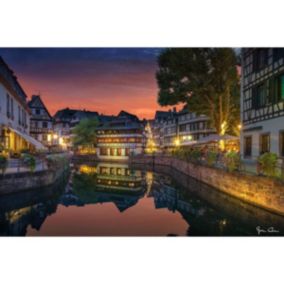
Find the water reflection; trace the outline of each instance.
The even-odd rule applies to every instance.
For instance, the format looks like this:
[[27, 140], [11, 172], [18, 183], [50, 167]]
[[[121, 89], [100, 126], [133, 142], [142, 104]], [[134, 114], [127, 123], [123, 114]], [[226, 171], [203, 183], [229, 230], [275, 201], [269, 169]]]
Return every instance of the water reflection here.
[[128, 164], [108, 163], [101, 163], [94, 165], [90, 164], [78, 165], [73, 166], [69, 179], [60, 181], [52, 187], [19, 194], [0, 197], [0, 235], [5, 236], [43, 235], [70, 235], [85, 236], [107, 235], [121, 236], [125, 235], [142, 236], [188, 235], [195, 236], [212, 236], [257, 235], [256, 226], [268, 227], [273, 226], [283, 235], [284, 218], [249, 205], [223, 194], [207, 186], [176, 172], [164, 167], [148, 168], [129, 168]]

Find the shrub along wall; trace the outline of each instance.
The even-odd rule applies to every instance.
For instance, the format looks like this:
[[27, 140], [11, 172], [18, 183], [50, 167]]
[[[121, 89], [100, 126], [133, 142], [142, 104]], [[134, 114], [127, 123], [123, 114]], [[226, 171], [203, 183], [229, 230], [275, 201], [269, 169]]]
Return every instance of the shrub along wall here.
[[169, 156], [141, 156], [131, 158], [131, 163], [146, 164], [154, 166], [157, 165], [163, 165], [171, 167], [179, 171], [211, 186], [223, 192], [247, 202], [279, 214], [284, 215], [284, 184], [280, 181], [266, 177], [247, 175], [236, 172], [230, 173], [223, 170], [209, 167], [192, 164]]

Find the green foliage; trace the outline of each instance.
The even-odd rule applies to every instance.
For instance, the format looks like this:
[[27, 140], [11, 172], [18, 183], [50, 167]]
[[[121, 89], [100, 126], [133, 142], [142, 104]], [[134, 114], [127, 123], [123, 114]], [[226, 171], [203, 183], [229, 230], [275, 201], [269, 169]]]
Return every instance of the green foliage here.
[[201, 152], [199, 149], [192, 149], [194, 150], [190, 151], [188, 156], [190, 161], [194, 163], [198, 163], [201, 162], [202, 153]]
[[217, 161], [218, 153], [215, 151], [208, 151], [206, 157], [206, 161], [209, 166], [213, 166]]
[[239, 86], [239, 77], [237, 73], [237, 59], [234, 50], [230, 48], [170, 48], [161, 53], [158, 59], [159, 68], [156, 75], [157, 82], [159, 87], [158, 101], [161, 106], [174, 105], [180, 103], [184, 103], [186, 108], [198, 114], [204, 114], [208, 116], [213, 127], [215, 127], [218, 133], [221, 133], [221, 126], [224, 121], [226, 122], [224, 132], [234, 134], [235, 127], [239, 124], [240, 118], [239, 103], [240, 99]]
[[95, 174], [75, 174], [73, 177], [73, 190], [74, 192], [83, 202], [88, 203], [93, 202], [93, 203], [97, 202], [97, 191], [96, 193], [97, 187], [97, 174], [93, 173]]
[[94, 147], [96, 144], [96, 132], [98, 125], [98, 120], [96, 119], [82, 119], [78, 125], [76, 125], [73, 131], [74, 136], [73, 139], [73, 143], [75, 147], [82, 146], [89, 146]]
[[271, 177], [276, 176], [277, 162], [277, 155], [274, 153], [265, 153], [258, 157], [258, 161], [260, 168], [260, 172], [265, 175]]
[[61, 168], [63, 167], [66, 168], [69, 166], [69, 161], [66, 155], [50, 155], [46, 157], [46, 159], [48, 164], [48, 168], [54, 168], [52, 169]]
[[179, 159], [187, 161], [194, 163], [199, 163], [201, 160], [202, 154], [200, 150], [198, 149], [185, 149], [180, 148], [173, 150], [172, 155]]
[[232, 172], [238, 170], [240, 167], [240, 155], [236, 152], [232, 151], [225, 153], [225, 164], [229, 172]]
[[29, 154], [23, 154], [22, 156], [23, 162], [30, 170], [33, 173], [36, 167], [36, 159], [33, 155]]
[[6, 156], [1, 154], [0, 157], [0, 169], [2, 173], [3, 176], [7, 168], [8, 164], [8, 160]]

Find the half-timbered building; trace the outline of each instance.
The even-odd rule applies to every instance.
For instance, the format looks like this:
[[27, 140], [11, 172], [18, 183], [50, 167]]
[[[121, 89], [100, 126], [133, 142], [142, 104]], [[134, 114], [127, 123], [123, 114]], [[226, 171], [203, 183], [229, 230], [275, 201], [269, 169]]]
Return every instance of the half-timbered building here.
[[128, 157], [133, 154], [138, 154], [142, 153], [143, 147], [143, 137], [144, 129], [143, 125], [140, 121], [136, 116], [131, 114], [124, 111], [121, 111], [117, 116], [108, 121], [103, 122], [98, 128], [97, 133], [97, 154], [100, 160], [128, 160]]
[[28, 104], [30, 109], [31, 109], [30, 128], [30, 133], [32, 137], [33, 137], [42, 143], [47, 146], [51, 146], [54, 142], [53, 141], [53, 119], [41, 98], [40, 95], [33, 95], [31, 99]]
[[266, 152], [271, 152], [276, 153], [279, 157], [284, 157], [284, 48], [244, 48], [242, 51], [242, 71], [241, 102], [241, 118], [242, 122], [241, 141], [241, 154], [244, 159], [255, 159], [260, 155]]

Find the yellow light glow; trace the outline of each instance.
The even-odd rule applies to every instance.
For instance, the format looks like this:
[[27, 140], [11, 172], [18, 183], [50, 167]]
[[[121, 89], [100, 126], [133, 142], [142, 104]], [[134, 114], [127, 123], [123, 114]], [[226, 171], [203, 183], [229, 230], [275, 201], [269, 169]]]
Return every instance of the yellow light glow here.
[[174, 142], [175, 146], [180, 146], [180, 141], [178, 137], [177, 140], [176, 138]]
[[56, 139], [58, 139], [58, 135], [57, 134], [53, 134], [53, 138]]
[[51, 142], [51, 138], [52, 140], [51, 134], [48, 134], [47, 137], [48, 142]]
[[225, 134], [227, 123], [225, 120], [221, 125], [221, 133], [219, 134], [224, 135]]
[[64, 145], [64, 141], [62, 137], [59, 138], [59, 143], [60, 145]]
[[82, 173], [89, 174], [96, 173], [96, 167], [91, 167], [87, 165], [81, 165], [79, 171]]
[[238, 126], [239, 131], [240, 130], [242, 129], [242, 125], [240, 123]]

